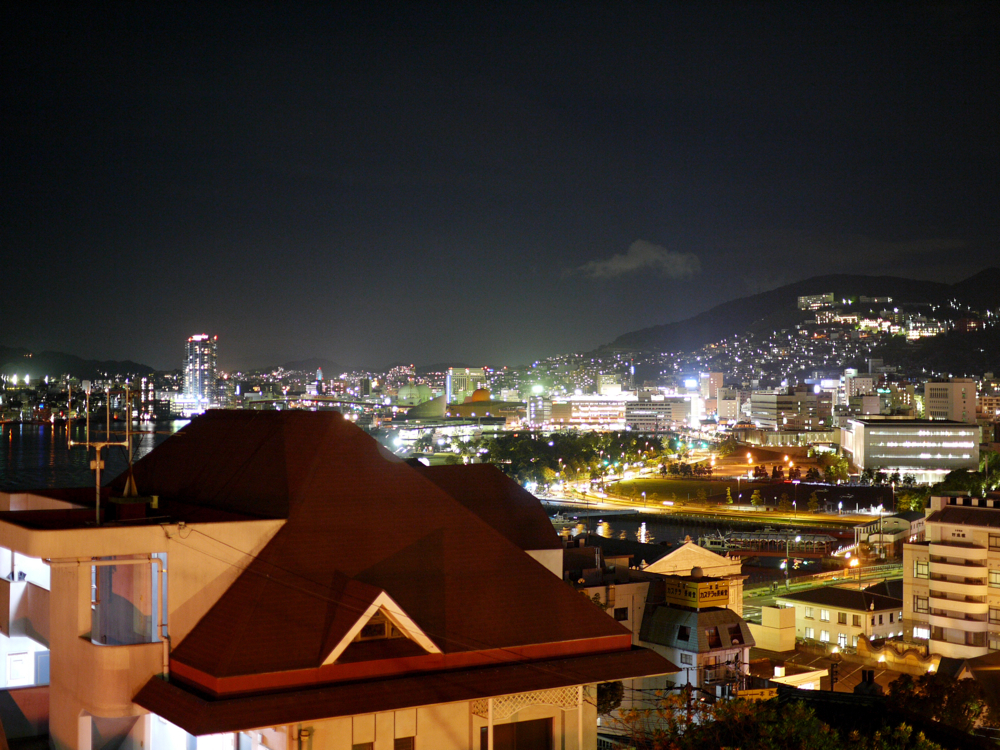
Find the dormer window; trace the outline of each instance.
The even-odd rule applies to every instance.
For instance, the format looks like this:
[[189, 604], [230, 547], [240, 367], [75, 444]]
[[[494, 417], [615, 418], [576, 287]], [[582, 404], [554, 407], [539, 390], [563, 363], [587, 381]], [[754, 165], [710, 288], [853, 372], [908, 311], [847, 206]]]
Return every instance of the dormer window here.
[[405, 637], [403, 633], [391, 623], [381, 610], [372, 616], [367, 623], [363, 626], [358, 634], [354, 639], [355, 642], [401, 638]]

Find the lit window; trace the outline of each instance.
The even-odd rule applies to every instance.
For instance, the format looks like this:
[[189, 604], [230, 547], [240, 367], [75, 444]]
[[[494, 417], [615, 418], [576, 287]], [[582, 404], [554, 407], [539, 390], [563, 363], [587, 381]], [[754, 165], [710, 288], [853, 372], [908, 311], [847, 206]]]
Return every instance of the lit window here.
[[[929, 563], [925, 560], [914, 560], [914, 577], [921, 578], [929, 578]], [[998, 576], [997, 585], [1000, 586], [1000, 576]], [[1000, 574], [999, 570], [997, 574]], [[991, 580], [991, 586], [992, 584], [992, 578]]]
[[824, 622], [830, 622], [830, 614], [829, 610], [821, 609], [820, 614], [820, 620]]
[[830, 642], [830, 636], [829, 631], [821, 630], [820, 637], [820, 642]]

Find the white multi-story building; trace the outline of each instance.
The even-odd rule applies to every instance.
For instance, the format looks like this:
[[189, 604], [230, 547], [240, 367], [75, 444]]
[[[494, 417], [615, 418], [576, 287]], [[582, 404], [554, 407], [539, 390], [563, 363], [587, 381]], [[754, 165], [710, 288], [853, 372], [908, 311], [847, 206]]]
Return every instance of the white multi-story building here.
[[819, 430], [827, 425], [832, 412], [832, 401], [829, 394], [804, 386], [797, 386], [785, 390], [753, 392], [750, 397], [751, 419], [762, 430]]
[[861, 470], [869, 468], [914, 475], [918, 482], [929, 483], [940, 481], [948, 472], [958, 469], [977, 469], [979, 461], [979, 429], [966, 423], [945, 420], [873, 419], [849, 419], [841, 431], [841, 444], [844, 450], [851, 454], [853, 463]]
[[974, 424], [976, 419], [977, 393], [976, 381], [968, 378], [953, 378], [946, 381], [933, 380], [926, 383], [924, 404], [925, 416], [932, 419], [944, 419]]
[[931, 498], [925, 521], [925, 541], [904, 544], [904, 595], [903, 600], [905, 633], [908, 639], [928, 642], [930, 653], [955, 658], [973, 658], [1000, 649], [1000, 493], [990, 493], [985, 498], [936, 496]]
[[678, 425], [688, 423], [691, 415], [691, 400], [679, 397], [660, 400], [648, 400], [625, 403], [625, 424], [632, 429], [643, 432], [658, 432], [670, 430]]

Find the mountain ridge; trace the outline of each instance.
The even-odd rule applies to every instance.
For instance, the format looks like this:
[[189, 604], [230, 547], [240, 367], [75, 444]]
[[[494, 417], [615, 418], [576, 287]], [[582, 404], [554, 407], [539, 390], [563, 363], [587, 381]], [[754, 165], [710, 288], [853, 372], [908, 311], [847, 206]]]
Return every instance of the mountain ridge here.
[[836, 298], [867, 296], [889, 296], [898, 304], [929, 303], [943, 306], [952, 298], [975, 309], [1000, 307], [1000, 268], [989, 267], [955, 284], [887, 276], [870, 276], [847, 274], [834, 274], [817, 276], [753, 295], [724, 302], [691, 318], [636, 330], [621, 335], [613, 341], [600, 347], [598, 351], [694, 351], [708, 344], [748, 332], [759, 333], [787, 328], [800, 321], [804, 312], [797, 309], [797, 297], [833, 292]]

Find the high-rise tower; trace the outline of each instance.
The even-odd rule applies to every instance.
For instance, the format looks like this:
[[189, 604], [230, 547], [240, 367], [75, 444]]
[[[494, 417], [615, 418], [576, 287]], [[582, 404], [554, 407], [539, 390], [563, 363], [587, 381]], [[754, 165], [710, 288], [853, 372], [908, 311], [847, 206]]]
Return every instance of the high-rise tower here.
[[184, 373], [185, 380], [184, 389], [185, 400], [197, 403], [204, 409], [216, 402], [217, 356], [217, 336], [210, 337], [206, 334], [193, 335], [187, 340]]

